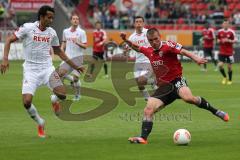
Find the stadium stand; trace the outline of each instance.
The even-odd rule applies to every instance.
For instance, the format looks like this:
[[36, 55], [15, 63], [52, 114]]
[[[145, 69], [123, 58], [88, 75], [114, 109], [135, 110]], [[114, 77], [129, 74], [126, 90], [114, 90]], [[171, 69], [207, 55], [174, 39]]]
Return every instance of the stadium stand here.
[[[219, 28], [221, 23], [224, 18], [228, 18], [231, 23], [235, 25], [235, 29], [240, 29], [240, 5], [238, 0], [154, 0], [154, 7], [152, 10], [148, 5], [142, 15], [146, 18], [148, 24], [153, 25], [159, 28], [169, 30], [169, 29], [186, 30], [201, 30], [204, 24], [208, 22], [215, 26]], [[96, 3], [91, 3], [91, 0], [90, 1], [88, 7], [88, 12], [85, 12], [87, 5], [78, 5], [78, 11], [83, 14], [88, 13], [88, 15], [84, 14], [88, 17], [89, 22], [93, 22], [97, 20], [101, 20], [104, 24], [105, 28], [112, 29], [123, 29], [132, 28], [131, 21], [132, 21], [130, 17], [134, 16], [136, 12], [134, 10], [126, 12], [122, 12], [119, 8], [120, 7], [115, 5], [114, 1], [93, 1]], [[89, 28], [90, 24], [86, 27]], [[183, 24], [179, 26], [179, 24]]]

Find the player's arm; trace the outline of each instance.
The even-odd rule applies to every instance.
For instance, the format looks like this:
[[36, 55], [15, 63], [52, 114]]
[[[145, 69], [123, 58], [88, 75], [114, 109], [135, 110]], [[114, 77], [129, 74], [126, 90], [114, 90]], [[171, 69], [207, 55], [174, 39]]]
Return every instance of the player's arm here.
[[185, 56], [193, 60], [198, 64], [202, 64], [207, 63], [207, 60], [204, 58], [200, 57], [197, 55], [187, 50], [182, 48], [180, 52], [180, 54]]
[[11, 44], [12, 43], [18, 40], [18, 39], [15, 35], [15, 34], [10, 35], [12, 36], [7, 37], [4, 47], [4, 52], [2, 62], [0, 67], [1, 71], [1, 74], [4, 74], [9, 67], [9, 63], [8, 58], [9, 53]]
[[87, 38], [86, 33], [84, 30], [80, 36], [79, 35], [79, 40], [81, 41], [76, 41], [75, 44], [84, 49], [88, 48], [87, 47]]
[[120, 33], [120, 36], [124, 42], [128, 44], [128, 46], [132, 48], [134, 50], [138, 52], [140, 52], [140, 46], [139, 46], [136, 44], [135, 44], [126, 38], [126, 33], [122, 33], [124, 32]]
[[68, 57], [63, 50], [60, 50], [62, 49], [58, 46], [53, 46], [54, 53], [57, 55], [70, 66], [74, 69], [75, 69], [80, 72], [83, 72], [84, 71], [84, 67], [78, 66], [68, 58]]
[[61, 48], [64, 52], [66, 48], [66, 41], [62, 41], [61, 46]]
[[227, 39], [227, 42], [230, 43], [236, 43], [237, 41], [237, 39], [235, 33], [233, 31], [233, 36], [232, 37]]
[[76, 40], [75, 44], [84, 49], [88, 48], [87, 47], [87, 44], [85, 43], [77, 42]]

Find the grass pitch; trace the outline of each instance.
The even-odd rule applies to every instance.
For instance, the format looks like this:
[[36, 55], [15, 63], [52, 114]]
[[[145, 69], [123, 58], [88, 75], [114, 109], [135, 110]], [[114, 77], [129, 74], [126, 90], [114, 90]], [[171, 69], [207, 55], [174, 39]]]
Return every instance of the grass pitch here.
[[[46, 132], [48, 136], [45, 140], [37, 137], [36, 124], [29, 117], [22, 105], [21, 95], [22, 70], [21, 61], [11, 61], [10, 68], [6, 75], [0, 77], [0, 160], [51, 160], [55, 159], [60, 160], [72, 159], [93, 160], [148, 160], [161, 159], [208, 160], [214, 160], [218, 159], [231, 160], [240, 159], [240, 129], [239, 125], [240, 119], [240, 77], [239, 64], [234, 65], [233, 85], [229, 86], [220, 84], [222, 78], [218, 72], [214, 72], [213, 66], [209, 64], [208, 72], [201, 72], [198, 66], [192, 63], [183, 63], [184, 74], [194, 95], [200, 95], [204, 97], [213, 105], [229, 113], [230, 117], [230, 121], [226, 123], [207, 112], [196, 107], [178, 100], [163, 110], [156, 116], [152, 133], [149, 138], [149, 145], [143, 145], [129, 144], [127, 140], [129, 136], [134, 136], [140, 134], [141, 118], [141, 114], [145, 104], [144, 98], [138, 98], [135, 106], [129, 106], [120, 98], [113, 87], [110, 79], [105, 79], [101, 78], [102, 72], [94, 83], [89, 83], [82, 81], [82, 85], [86, 87], [98, 89], [112, 94], [119, 99], [117, 107], [112, 111], [100, 117], [87, 121], [63, 121], [57, 118], [51, 110], [50, 97], [50, 92], [46, 87], [38, 88], [33, 102], [37, 108], [40, 114], [46, 121]], [[102, 102], [96, 99], [83, 96], [81, 100], [73, 104], [71, 111], [77, 113], [91, 110]], [[174, 131], [180, 128], [185, 128], [189, 130], [192, 136], [192, 140], [189, 146], [177, 146], [173, 143], [172, 138]]]

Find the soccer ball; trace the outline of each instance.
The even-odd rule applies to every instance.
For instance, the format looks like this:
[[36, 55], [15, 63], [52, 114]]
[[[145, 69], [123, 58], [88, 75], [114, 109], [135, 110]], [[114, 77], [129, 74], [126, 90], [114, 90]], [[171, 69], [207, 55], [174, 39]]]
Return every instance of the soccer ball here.
[[189, 131], [185, 129], [179, 129], [175, 131], [173, 136], [173, 140], [175, 144], [180, 145], [187, 145], [191, 140], [191, 135]]

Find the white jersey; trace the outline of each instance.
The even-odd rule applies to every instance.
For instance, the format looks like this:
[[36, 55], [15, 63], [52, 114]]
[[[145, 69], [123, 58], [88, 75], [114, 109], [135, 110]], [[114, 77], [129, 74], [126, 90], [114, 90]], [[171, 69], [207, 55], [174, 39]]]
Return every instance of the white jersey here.
[[[147, 34], [147, 29], [143, 28], [142, 33], [140, 34], [136, 33], [136, 31], [132, 34], [130, 35], [129, 40], [134, 43], [140, 46], [146, 46], [146, 47], [150, 45], [147, 39], [146, 32]], [[139, 52], [138, 53], [135, 51], [133, 52], [136, 52], [136, 59], [135, 63], [150, 63], [149, 59], [143, 54]]]
[[37, 21], [33, 23], [26, 23], [22, 26], [16, 31], [14, 33], [17, 38], [23, 40], [23, 49], [25, 62], [23, 63], [24, 69], [29, 69], [40, 70], [48, 68], [52, 66], [52, 59], [50, 53], [51, 46], [59, 46], [59, 40], [55, 30], [51, 27], [47, 27], [46, 30], [42, 31], [39, 28], [39, 22]]
[[66, 49], [65, 51], [67, 55], [69, 58], [73, 58], [78, 56], [82, 56], [83, 54], [83, 48], [82, 48], [73, 42], [76, 41], [82, 43], [87, 43], [87, 39], [86, 32], [82, 29], [79, 27], [77, 27], [75, 31], [72, 31], [72, 28], [70, 27], [66, 29], [64, 29], [63, 33], [63, 37], [62, 41], [65, 42], [66, 42]]

